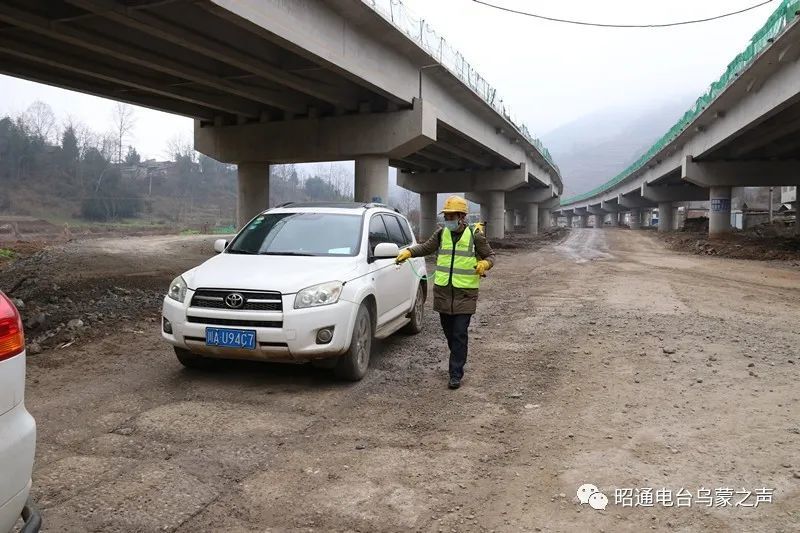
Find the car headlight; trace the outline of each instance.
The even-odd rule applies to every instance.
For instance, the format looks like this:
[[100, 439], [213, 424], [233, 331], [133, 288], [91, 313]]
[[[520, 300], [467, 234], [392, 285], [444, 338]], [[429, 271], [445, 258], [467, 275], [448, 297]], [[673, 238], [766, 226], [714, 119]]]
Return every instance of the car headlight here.
[[295, 299], [295, 309], [299, 309], [333, 304], [337, 302], [342, 292], [343, 283], [338, 281], [334, 281], [321, 284], [304, 289], [298, 292]]
[[181, 275], [172, 281], [169, 288], [168, 292], [168, 296], [172, 299], [178, 302], [183, 303], [186, 295], [187, 289], [187, 285], [185, 281]]

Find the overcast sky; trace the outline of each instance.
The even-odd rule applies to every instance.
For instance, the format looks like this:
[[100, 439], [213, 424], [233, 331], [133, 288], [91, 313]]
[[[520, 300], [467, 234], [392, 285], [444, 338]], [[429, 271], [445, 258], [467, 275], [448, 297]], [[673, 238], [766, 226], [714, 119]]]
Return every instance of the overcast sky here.
[[[700, 94], [715, 80], [777, 6], [778, 0], [750, 12], [714, 22], [666, 29], [607, 29], [582, 27], [546, 22], [494, 10], [468, 0], [403, 0], [408, 9], [426, 20], [471, 62], [537, 136], [593, 111], [612, 106], [657, 103], [677, 95]], [[608, 23], [659, 23], [708, 17], [756, 4], [757, 0], [603, 0], [487, 0], [503, 6], [550, 16]], [[110, 130], [112, 105], [109, 101], [0, 75], [0, 115], [18, 114], [37, 99], [50, 103], [59, 119], [71, 116], [98, 131]], [[167, 142], [177, 134], [191, 139], [191, 120], [137, 107], [133, 144], [147, 157], [165, 158]]]

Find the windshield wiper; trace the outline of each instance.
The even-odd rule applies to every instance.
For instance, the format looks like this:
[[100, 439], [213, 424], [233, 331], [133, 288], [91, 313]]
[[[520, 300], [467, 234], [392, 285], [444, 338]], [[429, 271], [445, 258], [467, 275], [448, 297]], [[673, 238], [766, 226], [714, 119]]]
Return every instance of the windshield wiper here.
[[285, 251], [283, 252], [261, 252], [260, 255], [270, 255], [291, 256], [315, 256], [315, 254], [302, 252], [297, 252]]
[[256, 252], [251, 251], [247, 250], [229, 249], [224, 253], [236, 254], [251, 255], [256, 255]]

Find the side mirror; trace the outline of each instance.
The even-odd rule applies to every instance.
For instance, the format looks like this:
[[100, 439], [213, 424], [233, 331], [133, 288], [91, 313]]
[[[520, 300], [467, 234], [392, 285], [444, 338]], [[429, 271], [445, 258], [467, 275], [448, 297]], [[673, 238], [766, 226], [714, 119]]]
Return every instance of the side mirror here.
[[374, 259], [378, 259], [395, 258], [399, 253], [399, 248], [397, 244], [393, 243], [379, 243], [375, 248], [373, 255]]
[[214, 248], [215, 252], [220, 253], [222, 253], [225, 249], [228, 243], [226, 239], [217, 239], [214, 243]]

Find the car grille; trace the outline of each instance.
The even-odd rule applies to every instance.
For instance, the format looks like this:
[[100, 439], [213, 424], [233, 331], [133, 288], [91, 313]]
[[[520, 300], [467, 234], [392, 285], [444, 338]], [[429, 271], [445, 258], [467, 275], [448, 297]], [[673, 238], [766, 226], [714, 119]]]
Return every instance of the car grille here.
[[[282, 298], [280, 292], [242, 291], [222, 289], [198, 289], [192, 298], [191, 307], [214, 309], [227, 309], [257, 311], [282, 311]], [[226, 304], [225, 300], [227, 296], [234, 293], [240, 294], [244, 299], [244, 304], [240, 307], [236, 308], [232, 308]]]
[[242, 320], [244, 319], [224, 319], [205, 317], [191, 316], [187, 316], [187, 321], [191, 323], [239, 327], [250, 327], [273, 328], [282, 328], [282, 321]]

